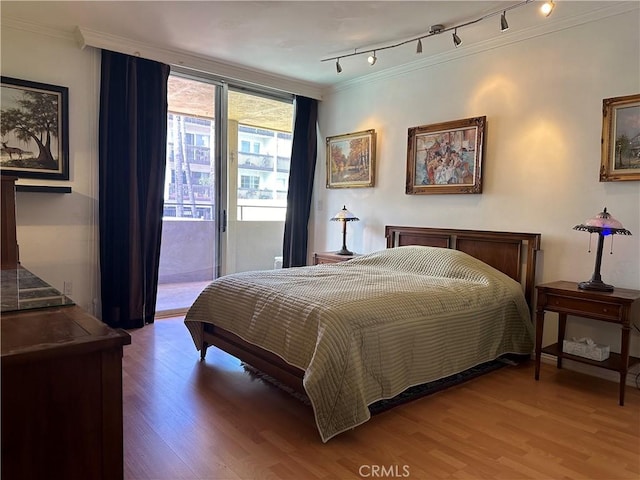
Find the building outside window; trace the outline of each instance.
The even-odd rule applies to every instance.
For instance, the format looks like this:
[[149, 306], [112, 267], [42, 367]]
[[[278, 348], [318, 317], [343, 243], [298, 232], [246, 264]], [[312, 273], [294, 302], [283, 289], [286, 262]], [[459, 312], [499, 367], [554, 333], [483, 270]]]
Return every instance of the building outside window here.
[[[213, 173], [210, 166], [214, 133], [214, 121], [170, 112], [168, 119], [167, 167], [164, 216], [171, 217], [199, 218], [209, 220], [213, 218]], [[291, 133], [238, 124], [238, 184], [237, 197], [239, 213], [238, 220], [284, 220], [285, 215], [292, 139]]]

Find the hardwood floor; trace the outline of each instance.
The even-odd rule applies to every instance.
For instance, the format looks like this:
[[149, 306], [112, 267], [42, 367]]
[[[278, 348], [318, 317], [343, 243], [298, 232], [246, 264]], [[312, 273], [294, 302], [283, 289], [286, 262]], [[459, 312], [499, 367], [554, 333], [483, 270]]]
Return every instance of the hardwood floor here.
[[453, 388], [401, 406], [373, 417], [370, 421], [323, 444], [316, 430], [312, 409], [283, 392], [248, 375], [235, 359], [211, 346], [202, 364], [181, 318], [170, 318], [131, 332], [132, 344], [124, 348], [124, 426], [125, 478], [129, 480], [230, 479], [347, 479], [370, 478], [460, 479], [640, 479], [640, 390], [628, 386], [625, 407], [618, 406], [618, 384], [543, 364], [539, 383], [534, 380], [533, 363], [517, 367], [506, 367]]

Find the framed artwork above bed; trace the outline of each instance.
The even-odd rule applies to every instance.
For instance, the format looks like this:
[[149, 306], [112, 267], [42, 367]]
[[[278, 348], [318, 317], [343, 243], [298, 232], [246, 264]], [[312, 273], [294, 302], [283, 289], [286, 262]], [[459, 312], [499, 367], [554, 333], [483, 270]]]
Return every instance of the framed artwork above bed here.
[[486, 117], [483, 116], [410, 128], [408, 134], [406, 185], [406, 194], [482, 194], [482, 170]]

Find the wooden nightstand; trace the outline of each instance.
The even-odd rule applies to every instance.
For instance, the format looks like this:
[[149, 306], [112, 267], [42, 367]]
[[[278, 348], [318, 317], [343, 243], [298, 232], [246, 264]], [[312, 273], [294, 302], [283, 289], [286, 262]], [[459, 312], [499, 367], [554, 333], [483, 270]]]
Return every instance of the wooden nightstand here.
[[347, 255], [339, 255], [334, 252], [323, 252], [319, 253], [314, 253], [314, 265], [323, 264], [333, 263], [337, 263], [349, 260], [355, 258], [359, 254]]
[[[577, 282], [558, 281], [536, 286], [538, 292], [536, 311], [536, 352], [535, 379], [539, 380], [541, 353], [547, 353], [557, 357], [557, 367], [562, 369], [562, 358], [584, 363], [619, 372], [620, 377], [619, 396], [619, 404], [624, 406], [624, 398], [626, 378], [629, 367], [640, 362], [639, 358], [629, 356], [630, 331], [632, 318], [640, 319], [640, 291], [628, 289], [617, 288], [612, 292], [602, 292], [577, 289]], [[621, 324], [621, 343], [620, 354], [611, 352], [609, 358], [602, 361], [598, 361], [562, 352], [562, 345], [565, 333], [567, 314], [588, 318], [601, 321]], [[552, 345], [542, 348], [542, 342], [545, 311], [551, 311], [559, 313], [558, 341]]]

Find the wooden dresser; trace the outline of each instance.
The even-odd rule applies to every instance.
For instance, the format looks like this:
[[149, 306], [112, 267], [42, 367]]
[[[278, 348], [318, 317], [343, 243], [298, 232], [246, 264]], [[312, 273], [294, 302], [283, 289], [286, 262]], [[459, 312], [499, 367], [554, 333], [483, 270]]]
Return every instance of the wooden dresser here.
[[122, 359], [122, 346], [131, 342], [127, 332], [113, 330], [75, 306], [65, 306], [13, 313], [2, 314], [1, 400], [2, 442], [1, 454], [2, 478], [8, 480], [45, 479], [123, 479]]
[[[17, 250], [9, 250], [7, 257], [3, 249], [0, 298], [1, 394], [1, 474], [3, 480], [100, 480], [123, 479], [122, 347], [132, 342], [128, 333], [109, 327], [74, 304], [73, 301], [17, 263]], [[2, 225], [3, 241], [10, 237], [15, 245], [15, 224]], [[2, 207], [14, 208], [12, 202], [5, 203], [4, 193]]]

